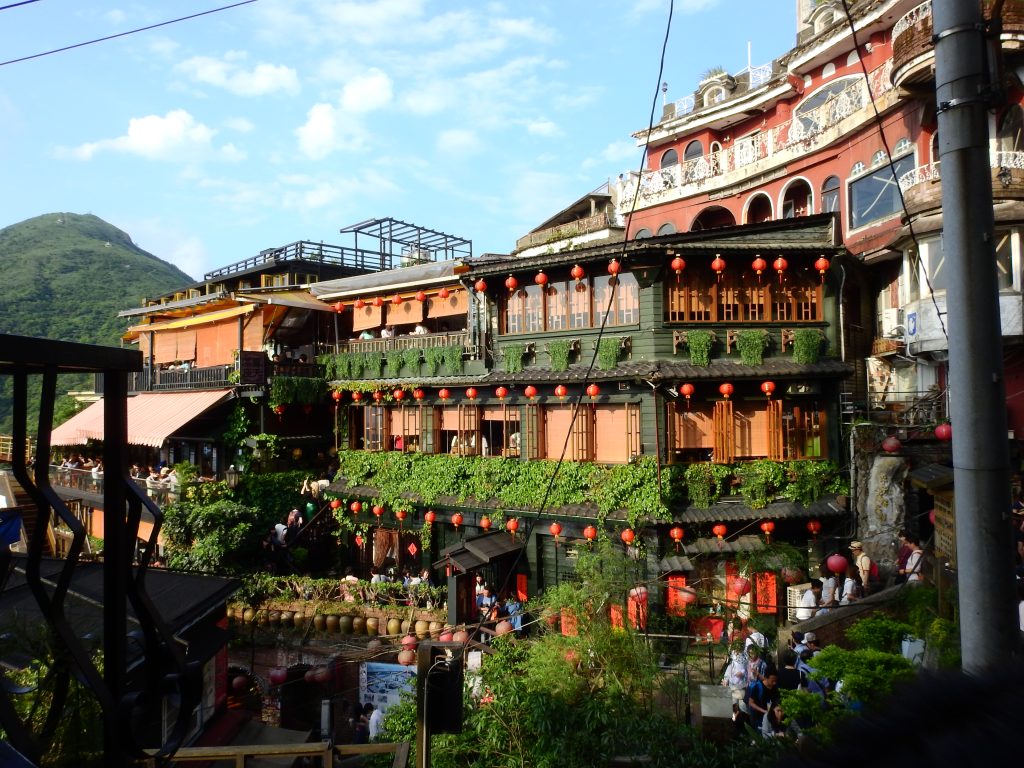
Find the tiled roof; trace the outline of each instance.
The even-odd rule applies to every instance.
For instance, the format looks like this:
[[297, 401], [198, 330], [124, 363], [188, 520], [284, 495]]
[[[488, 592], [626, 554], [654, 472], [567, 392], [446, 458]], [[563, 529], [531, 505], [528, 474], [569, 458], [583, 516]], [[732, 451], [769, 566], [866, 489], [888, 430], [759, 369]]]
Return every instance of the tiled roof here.
[[822, 498], [808, 506], [789, 501], [775, 501], [760, 509], [753, 509], [744, 503], [724, 501], [709, 508], [688, 507], [678, 518], [682, 523], [701, 523], [771, 519], [776, 520], [842, 516], [848, 513], [837, 496], [831, 495]]

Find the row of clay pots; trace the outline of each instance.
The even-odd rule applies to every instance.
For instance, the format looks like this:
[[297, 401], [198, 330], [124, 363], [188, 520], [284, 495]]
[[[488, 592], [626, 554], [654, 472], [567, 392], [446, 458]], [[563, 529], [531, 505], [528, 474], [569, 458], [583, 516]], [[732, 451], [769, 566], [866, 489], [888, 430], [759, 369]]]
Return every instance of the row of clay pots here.
[[419, 639], [431, 638], [438, 639], [444, 627], [443, 622], [420, 620], [414, 622], [392, 618], [383, 623], [378, 617], [370, 617], [330, 614], [306, 614], [300, 611], [256, 610], [250, 607], [245, 609], [235, 608], [229, 609], [229, 616], [234, 620], [249, 624], [254, 622], [260, 625], [306, 627], [311, 620], [315, 630], [321, 632], [375, 636], [382, 635], [397, 636], [401, 634], [413, 633]]

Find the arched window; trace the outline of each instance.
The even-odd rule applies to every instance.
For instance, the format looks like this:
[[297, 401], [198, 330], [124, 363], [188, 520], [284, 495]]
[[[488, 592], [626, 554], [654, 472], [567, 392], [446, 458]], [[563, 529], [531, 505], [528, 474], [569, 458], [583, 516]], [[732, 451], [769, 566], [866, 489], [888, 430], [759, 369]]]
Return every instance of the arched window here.
[[836, 66], [830, 62], [824, 66], [822, 72], [822, 78], [825, 79], [832, 77], [836, 72]]
[[829, 176], [823, 183], [821, 192], [822, 204], [822, 212], [835, 212], [839, 210], [839, 199], [840, 181], [837, 176]]
[[699, 140], [695, 140], [686, 145], [684, 152], [684, 159], [686, 161], [698, 158], [703, 156], [703, 146]]
[[800, 128], [795, 130], [802, 136], [813, 135], [826, 128], [865, 105], [867, 97], [859, 90], [849, 90], [842, 99], [835, 98], [853, 85], [861, 85], [861, 75], [852, 75], [832, 80], [804, 98], [794, 110], [794, 119], [799, 121]]
[[657, 231], [657, 235], [667, 235], [676, 233], [676, 228], [671, 222], [667, 222], [660, 227]]
[[668, 150], [662, 154], [660, 162], [660, 168], [664, 169], [679, 163], [677, 151], [673, 148]]
[[913, 150], [913, 144], [908, 138], [904, 137], [896, 142], [893, 149], [893, 156], [897, 157], [910, 152]]
[[704, 96], [704, 106], [710, 106], [719, 103], [725, 99], [725, 90], [722, 88], [711, 88]]
[[639, 239], [650, 238], [652, 235], [651, 230], [646, 228], [642, 228], [635, 233], [634, 239]]
[[716, 141], [712, 141], [709, 148], [709, 153], [713, 154], [722, 150], [722, 146], [720, 142]]
[[882, 165], [886, 163], [888, 158], [887, 153], [883, 150], [877, 150], [872, 157], [871, 166], [876, 167]]
[[856, 162], [851, 169], [850, 176], [853, 177], [863, 173], [866, 167], [863, 162]]

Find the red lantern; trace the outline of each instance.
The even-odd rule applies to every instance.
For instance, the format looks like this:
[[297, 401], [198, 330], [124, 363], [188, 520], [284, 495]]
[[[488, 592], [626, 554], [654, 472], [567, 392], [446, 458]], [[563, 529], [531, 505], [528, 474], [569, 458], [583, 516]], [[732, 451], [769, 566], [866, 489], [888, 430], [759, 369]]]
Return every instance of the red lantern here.
[[721, 277], [726, 268], [726, 262], [717, 253], [715, 258], [712, 262], [711, 267], [716, 274], [719, 281], [721, 280]]
[[947, 442], [952, 439], [952, 428], [950, 423], [946, 422], [937, 425], [934, 431], [935, 437], [940, 441]]
[[433, 524], [436, 519], [436, 514], [433, 510], [428, 510], [424, 515], [424, 519], [427, 524]]
[[527, 385], [524, 389], [524, 395], [531, 400], [536, 397], [537, 393], [537, 388], [532, 385]]
[[548, 282], [548, 278], [546, 274], [541, 270], [537, 274], [534, 279], [535, 284], [544, 287]]
[[597, 529], [592, 525], [588, 525], [583, 531], [583, 536], [588, 542], [592, 542], [596, 539], [597, 535]]
[[449, 389], [443, 388], [438, 392], [438, 396], [441, 400], [445, 401], [450, 398], [450, 394]]
[[495, 393], [499, 400], [503, 400], [508, 394], [508, 390], [505, 386], [500, 386], [496, 388]]
[[272, 685], [281, 685], [287, 681], [287, 670], [283, 668], [275, 668], [270, 671], [269, 678]]
[[339, 499], [332, 499], [329, 504], [330, 507], [333, 511], [341, 507], [342, 503]]
[[402, 509], [398, 509], [394, 513], [396, 518], [401, 522], [406, 518], [407, 514], [406, 510]]
[[773, 263], [773, 269], [778, 273], [780, 284], [783, 282], [783, 275], [788, 266], [788, 262], [784, 258], [780, 256]]
[[670, 529], [669, 533], [670, 537], [674, 542], [677, 550], [684, 536], [684, 529], [679, 526], [675, 526]]
[[698, 599], [698, 594], [692, 587], [684, 587], [678, 590], [679, 598], [684, 604], [689, 605], [695, 603]]
[[568, 390], [564, 385], [558, 384], [554, 389], [554, 393], [559, 399], [563, 399], [566, 397]]
[[362, 310], [366, 305], [364, 301], [360, 298], [357, 298], [353, 305], [355, 310]]
[[475, 388], [471, 387], [466, 390], [465, 394], [468, 399], [472, 400], [476, 399], [478, 395], [478, 391]]
[[360, 501], [356, 500], [351, 503], [349, 507], [353, 514], [358, 515], [362, 509], [362, 505]]
[[677, 255], [671, 262], [670, 266], [677, 276], [677, 282], [679, 282], [681, 274], [685, 270], [686, 264], [685, 260]]
[[760, 386], [762, 392], [770, 399], [775, 389], [775, 384], [771, 381], [764, 381]]
[[592, 383], [586, 387], [586, 394], [592, 399], [594, 399], [600, 395], [600, 389], [598, 385]]
[[273, 411], [279, 416], [281, 416], [285, 412], [286, 408], [285, 404], [278, 404], [273, 407]]
[[571, 269], [570, 274], [578, 284], [585, 276], [585, 271], [578, 263]]
[[610, 275], [614, 276], [618, 275], [621, 271], [621, 264], [618, 260], [613, 258], [611, 262], [608, 265], [607, 270]]
[[737, 595], [741, 597], [747, 595], [751, 590], [751, 583], [749, 579], [745, 577], [739, 576], [732, 579], [730, 585], [732, 591]]
[[376, 516], [379, 520], [383, 515], [385, 510], [382, 506], [378, 505], [374, 505], [372, 508], [372, 512], [374, 516]]
[[928, 518], [930, 523], [934, 526], [936, 517], [936, 509], [932, 509], [928, 511]]
[[374, 298], [373, 303], [375, 307], [382, 307], [384, 303], [384, 301], [382, 297], [378, 296]]
[[812, 537], [816, 537], [821, 530], [822, 526], [820, 522], [816, 519], [812, 519], [807, 522], [806, 527], [809, 533], [811, 533]]
[[760, 528], [765, 534], [769, 536], [774, 530], [775, 526], [774, 522], [769, 520], [770, 521], [765, 521], [760, 524]]
[[563, 528], [560, 523], [556, 522], [552, 522], [549, 527], [549, 530], [553, 536], [557, 538], [560, 534]]
[[335, 390], [331, 392], [331, 396], [336, 402], [341, 400], [344, 394], [339, 390]]
[[357, 547], [362, 548], [364, 541], [363, 537], [359, 534], [355, 534], [354, 541]]
[[510, 293], [515, 291], [518, 286], [518, 281], [513, 275], [509, 275], [505, 282], [505, 285], [508, 289]]
[[420, 302], [425, 302], [428, 298], [426, 293], [422, 289], [415, 294], [415, 299]]
[[456, 511], [451, 517], [451, 521], [456, 531], [461, 524], [462, 524], [464, 519], [462, 514]]
[[352, 394], [352, 400], [357, 403], [361, 401], [362, 399], [362, 393], [355, 390]]
[[848, 564], [848, 559], [837, 553], [828, 557], [826, 561], [826, 566], [831, 573], [838, 574], [845, 574]]
[[450, 292], [447, 288], [443, 287], [438, 291], [438, 298], [442, 300], [446, 300], [450, 296]]
[[757, 256], [751, 265], [754, 270], [759, 277], [764, 271], [767, 267], [767, 264], [765, 260], [759, 256]]
[[489, 517], [485, 515], [480, 519], [479, 524], [480, 528], [486, 531], [490, 529], [492, 523]]
[[517, 518], [510, 518], [506, 523], [506, 528], [510, 533], [515, 534], [519, 527], [519, 522]]
[[393, 305], [400, 305], [402, 304], [404, 300], [400, 295], [396, 294], [393, 298], [392, 301]]
[[486, 293], [487, 289], [487, 285], [484, 279], [480, 278], [474, 285], [475, 290], [479, 293]]
[[635, 533], [631, 528], [626, 528], [620, 533], [620, 537], [624, 543], [628, 546], [632, 544], [635, 539]]
[[402, 401], [405, 396], [405, 391], [401, 389], [395, 389], [392, 394], [393, 398], [397, 401]]
[[375, 402], [381, 402], [384, 398], [384, 393], [378, 390], [372, 393], [372, 397]]
[[899, 439], [894, 436], [889, 436], [883, 440], [881, 447], [884, 452], [891, 454], [897, 453], [902, 449], [902, 445]]
[[821, 255], [814, 263], [814, 267], [820, 274], [822, 283], [823, 283], [825, 274], [830, 267], [830, 263], [828, 259]]
[[332, 305], [332, 307], [335, 312], [340, 314], [344, 308], [344, 304], [339, 301]]
[[719, 391], [722, 396], [726, 399], [734, 392], [734, 388], [731, 383], [725, 382], [719, 386]]
[[688, 410], [690, 407], [690, 400], [695, 391], [695, 386], [689, 383], [684, 383], [679, 387], [679, 391], [685, 398]]
[[232, 683], [232, 687], [235, 692], [240, 693], [247, 691], [250, 686], [250, 679], [245, 675], [240, 675], [233, 678]]
[[712, 530], [713, 534], [720, 540], [723, 539], [727, 532], [727, 527], [723, 524], [719, 523], [714, 526]]
[[425, 395], [424, 390], [420, 388], [413, 389], [413, 398], [418, 401], [424, 400]]

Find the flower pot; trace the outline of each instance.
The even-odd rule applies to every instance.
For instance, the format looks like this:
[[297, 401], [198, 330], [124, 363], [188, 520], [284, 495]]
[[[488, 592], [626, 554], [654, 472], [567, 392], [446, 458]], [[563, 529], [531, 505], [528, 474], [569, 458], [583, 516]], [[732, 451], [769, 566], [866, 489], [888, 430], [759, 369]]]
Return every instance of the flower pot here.
[[360, 635], [365, 634], [366, 628], [366, 619], [360, 615], [352, 618], [352, 628], [353, 634]]
[[377, 617], [367, 617], [365, 620], [366, 635], [374, 637], [378, 636], [379, 620]]
[[353, 618], [348, 615], [339, 616], [339, 629], [342, 634], [351, 634], [353, 631]]
[[270, 610], [267, 615], [268, 619], [268, 623], [272, 626], [279, 626], [281, 617], [280, 611], [274, 610]]
[[251, 608], [245, 608], [242, 612], [242, 619], [246, 624], [251, 623], [254, 621], [256, 614], [255, 610]]
[[392, 618], [387, 621], [386, 629], [388, 636], [398, 636], [402, 631], [402, 621], [396, 618]]
[[326, 626], [326, 616], [322, 614], [316, 614], [313, 618], [314, 629], [319, 632], [325, 631]]
[[293, 615], [291, 611], [280, 611], [279, 621], [282, 627], [292, 627], [292, 617]]
[[326, 628], [329, 633], [337, 633], [339, 630], [339, 616], [331, 614], [326, 617]]

